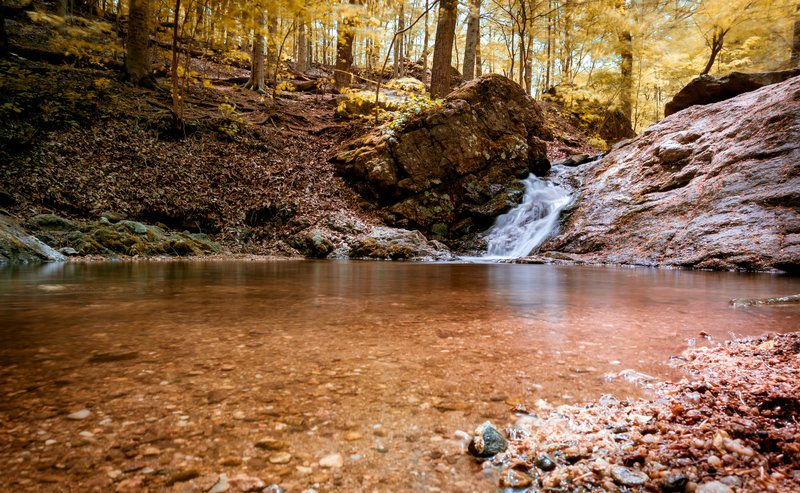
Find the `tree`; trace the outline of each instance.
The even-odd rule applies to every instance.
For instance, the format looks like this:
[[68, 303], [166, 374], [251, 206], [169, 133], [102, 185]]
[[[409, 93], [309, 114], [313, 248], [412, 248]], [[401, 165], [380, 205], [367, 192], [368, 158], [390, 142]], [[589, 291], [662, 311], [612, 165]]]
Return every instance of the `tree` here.
[[150, 32], [148, 24], [150, 8], [148, 0], [130, 0], [127, 45], [127, 50], [125, 60], [125, 70], [127, 78], [136, 85], [140, 85], [154, 87], [151, 71], [149, 49], [150, 37]]
[[[351, 68], [353, 61], [353, 52], [354, 28], [357, 18], [357, 13], [351, 10], [343, 14], [343, 18], [339, 21], [337, 39], [336, 57], [334, 79], [335, 86], [339, 89], [349, 86], [352, 82], [352, 77]], [[348, 0], [351, 6], [359, 5], [359, 0]]]
[[444, 98], [450, 91], [451, 69], [451, 62], [457, 15], [458, 0], [442, 0], [440, 3], [439, 16], [434, 44], [430, 91], [433, 98]]
[[251, 60], [251, 71], [249, 80], [245, 85], [245, 89], [251, 89], [258, 92], [265, 92], [266, 88], [265, 81], [264, 27], [264, 11], [259, 7], [256, 15], [257, 21], [253, 34], [253, 44]]
[[474, 78], [476, 72], [475, 67], [477, 53], [480, 37], [480, 11], [482, 0], [471, 0], [466, 37], [463, 66], [463, 74], [464, 80], [470, 80]]
[[790, 60], [790, 66], [796, 66], [800, 65], [800, 4], [796, 6], [795, 19], [793, 25], [793, 36]]

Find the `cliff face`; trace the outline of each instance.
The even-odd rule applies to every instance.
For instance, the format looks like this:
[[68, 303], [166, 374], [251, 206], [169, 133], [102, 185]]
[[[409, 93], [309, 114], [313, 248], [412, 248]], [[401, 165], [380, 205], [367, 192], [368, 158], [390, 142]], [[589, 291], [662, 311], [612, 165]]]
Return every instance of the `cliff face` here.
[[627, 144], [613, 151], [600, 160], [571, 171], [563, 171], [577, 186], [579, 191], [573, 205], [567, 210], [563, 232], [543, 245], [542, 251], [552, 250], [574, 254], [586, 260], [643, 265], [684, 266], [725, 269], [780, 269], [796, 271], [800, 265], [800, 76], [711, 105], [691, 107], [652, 126]]

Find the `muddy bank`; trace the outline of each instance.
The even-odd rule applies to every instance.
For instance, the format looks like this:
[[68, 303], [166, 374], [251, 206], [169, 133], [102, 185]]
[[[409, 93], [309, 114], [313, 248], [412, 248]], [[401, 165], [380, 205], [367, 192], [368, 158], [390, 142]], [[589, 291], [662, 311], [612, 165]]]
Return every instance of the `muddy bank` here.
[[520, 408], [515, 426], [505, 431], [509, 438], [507, 450], [486, 461], [483, 466], [508, 468], [499, 481], [501, 486], [531, 487], [536, 491], [662, 491], [716, 493], [731, 493], [739, 491], [770, 491], [787, 492], [800, 490], [800, 426], [795, 419], [800, 405], [800, 333], [735, 340], [719, 346], [691, 348], [673, 363], [689, 374], [678, 382], [648, 383], [648, 376], [634, 373], [625, 376], [642, 381], [653, 389], [654, 397], [647, 400], [621, 401], [609, 396], [578, 406], [562, 406], [552, 409], [543, 401], [537, 410]]

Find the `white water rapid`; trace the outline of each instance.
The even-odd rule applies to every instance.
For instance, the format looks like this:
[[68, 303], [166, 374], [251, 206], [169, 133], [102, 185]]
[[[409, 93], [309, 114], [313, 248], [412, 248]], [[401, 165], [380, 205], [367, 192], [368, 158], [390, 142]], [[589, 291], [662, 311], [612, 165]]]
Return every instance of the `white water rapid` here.
[[488, 231], [485, 238], [488, 245], [487, 254], [483, 259], [502, 258], [515, 258], [528, 255], [546, 239], [550, 236], [556, 226], [560, 211], [570, 202], [570, 196], [567, 191], [549, 182], [532, 174], [524, 180], [525, 190], [522, 202], [510, 211], [498, 217], [495, 223]]

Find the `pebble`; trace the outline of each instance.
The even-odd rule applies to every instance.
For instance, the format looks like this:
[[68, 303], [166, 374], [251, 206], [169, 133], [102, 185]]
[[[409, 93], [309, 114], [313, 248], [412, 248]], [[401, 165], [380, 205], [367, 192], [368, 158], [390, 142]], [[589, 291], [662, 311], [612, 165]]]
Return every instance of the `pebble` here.
[[712, 455], [707, 458], [707, 463], [712, 466], [716, 468], [720, 467], [723, 463], [721, 459], [715, 455]]
[[231, 364], [226, 364], [220, 367], [222, 368], [219, 368], [223, 371], [231, 371], [235, 369], [235, 366]]
[[274, 454], [269, 458], [269, 462], [273, 464], [286, 464], [291, 461], [292, 455], [287, 452], [279, 452]]
[[347, 441], [355, 441], [361, 439], [363, 435], [361, 433], [355, 432], [348, 432], [343, 438]]
[[340, 468], [344, 465], [343, 457], [339, 454], [330, 454], [320, 459], [319, 463], [321, 467], [328, 468]]
[[227, 480], [228, 485], [235, 491], [248, 492], [259, 491], [265, 488], [265, 483], [260, 479], [256, 477], [248, 476], [242, 473]]
[[733, 493], [733, 491], [730, 487], [723, 483], [719, 481], [712, 481], [710, 482], [701, 484], [696, 488], [695, 493]]
[[619, 484], [627, 486], [641, 486], [647, 483], [649, 478], [645, 473], [622, 466], [618, 466], [613, 468], [612, 469], [611, 474], [613, 479]]
[[151, 446], [149, 446], [143, 451], [143, 455], [146, 456], [153, 456], [161, 454], [161, 450], [155, 447]]
[[469, 452], [473, 455], [480, 457], [490, 457], [507, 450], [507, 441], [491, 422], [486, 421], [476, 428], [468, 448]]
[[660, 486], [662, 491], [667, 492], [683, 492], [687, 483], [688, 483], [688, 479], [686, 475], [681, 473], [668, 473], [661, 481]]
[[387, 453], [388, 451], [388, 450], [383, 444], [379, 444], [376, 448], [376, 451], [380, 453]]
[[75, 420], [82, 420], [87, 418], [91, 413], [90, 411], [86, 409], [82, 409], [82, 410], [72, 413], [67, 416], [68, 419]]
[[541, 456], [537, 457], [535, 463], [536, 467], [543, 471], [547, 472], [548, 471], [552, 471], [556, 466], [552, 459], [546, 455]]
[[260, 448], [265, 450], [276, 451], [281, 450], [287, 447], [287, 443], [276, 439], [270, 438], [263, 438], [255, 443], [255, 447]]
[[531, 485], [532, 481], [531, 477], [519, 471], [513, 469], [509, 469], [502, 474], [499, 481], [501, 487], [516, 488], [523, 488]]

